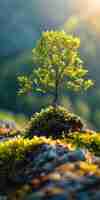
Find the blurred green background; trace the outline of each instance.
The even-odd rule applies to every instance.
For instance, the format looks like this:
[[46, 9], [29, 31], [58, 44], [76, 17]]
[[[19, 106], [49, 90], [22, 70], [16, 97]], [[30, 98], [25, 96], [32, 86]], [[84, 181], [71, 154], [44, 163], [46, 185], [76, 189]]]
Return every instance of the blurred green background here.
[[26, 97], [19, 97], [17, 94], [18, 89], [17, 76], [22, 73], [29, 73], [34, 66], [32, 64], [32, 49], [35, 45], [40, 36], [42, 31], [49, 30], [60, 30], [64, 29], [68, 33], [79, 36], [81, 39], [81, 46], [80, 51], [82, 59], [85, 61], [85, 66], [88, 67], [90, 79], [91, 78], [95, 80], [95, 86], [91, 90], [86, 93], [77, 95], [73, 93], [69, 92], [65, 92], [63, 96], [60, 97], [61, 104], [83, 117], [83, 119], [87, 122], [88, 126], [96, 130], [100, 131], [100, 77], [100, 26], [99, 22], [100, 16], [100, 3], [98, 7], [94, 0], [88, 2], [84, 0], [84, 4], [81, 0], [38, 0], [32, 0], [28, 1], [22, 0], [0, 0], [0, 119], [5, 118], [18, 119], [20, 123], [25, 122], [31, 115], [34, 111], [39, 111], [41, 107], [46, 107], [51, 101], [52, 97], [48, 96], [35, 95]]

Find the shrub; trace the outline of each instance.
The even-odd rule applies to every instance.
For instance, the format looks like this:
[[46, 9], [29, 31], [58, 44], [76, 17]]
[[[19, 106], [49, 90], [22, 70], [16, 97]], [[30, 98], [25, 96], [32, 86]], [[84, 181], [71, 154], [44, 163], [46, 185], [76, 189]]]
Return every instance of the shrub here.
[[45, 109], [42, 109], [40, 113], [35, 113], [33, 117], [31, 119], [27, 130], [26, 137], [27, 135], [30, 139], [31, 138], [35, 135], [42, 136], [47, 136], [47, 137], [51, 136], [54, 138], [60, 138], [64, 135], [68, 134], [70, 132], [81, 131], [84, 125], [81, 119], [76, 115], [72, 113], [68, 112], [67, 111], [65, 108], [59, 106], [55, 107], [51, 106]]

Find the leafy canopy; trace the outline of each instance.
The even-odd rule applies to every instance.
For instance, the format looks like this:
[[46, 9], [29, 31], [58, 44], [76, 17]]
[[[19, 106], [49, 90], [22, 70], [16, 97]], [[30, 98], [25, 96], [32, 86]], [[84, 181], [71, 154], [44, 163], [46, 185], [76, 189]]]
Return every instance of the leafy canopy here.
[[76, 92], [86, 90], [92, 86], [93, 85], [93, 81], [88, 79], [85, 79], [86, 74], [87, 76], [88, 71], [84, 66], [83, 62], [80, 58], [80, 54], [79, 54], [78, 50], [80, 46], [80, 40], [79, 38], [68, 35], [63, 31], [60, 32], [56, 31], [46, 31], [48, 32], [43, 32], [41, 37], [36, 46], [37, 47], [32, 50], [33, 56], [33, 63], [34, 65], [33, 70], [31, 74], [27, 76], [22, 76], [18, 77], [19, 82], [20, 86], [20, 90], [19, 93], [21, 94], [25, 94], [29, 92], [33, 92], [50, 93], [54, 96], [55, 100], [56, 101], [57, 101], [59, 94], [59, 90], [64, 89], [62, 88], [70, 89]]

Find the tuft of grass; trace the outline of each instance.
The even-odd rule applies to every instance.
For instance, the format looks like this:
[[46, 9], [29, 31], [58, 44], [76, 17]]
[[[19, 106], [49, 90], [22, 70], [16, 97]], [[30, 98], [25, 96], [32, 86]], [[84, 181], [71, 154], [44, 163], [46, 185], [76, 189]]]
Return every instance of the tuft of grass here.
[[96, 156], [100, 156], [100, 133], [95, 132], [93, 131], [89, 131], [89, 130], [85, 132], [75, 132], [75, 134], [73, 134], [71, 133], [68, 138], [63, 139], [67, 142], [70, 142], [74, 144], [75, 146], [79, 148], [79, 147], [88, 149], [89, 151], [93, 152]]
[[25, 158], [25, 153], [29, 152], [33, 152], [36, 148], [42, 144], [51, 144], [49, 145], [59, 144], [63, 145], [63, 142], [59, 140], [52, 140], [51, 138], [41, 137], [34, 136], [32, 139], [25, 138], [18, 136], [19, 137], [14, 137], [14, 138], [0, 143], [0, 162], [1, 160], [0, 165], [2, 162], [2, 164], [9, 161], [13, 159], [13, 161], [22, 160], [26, 159]]

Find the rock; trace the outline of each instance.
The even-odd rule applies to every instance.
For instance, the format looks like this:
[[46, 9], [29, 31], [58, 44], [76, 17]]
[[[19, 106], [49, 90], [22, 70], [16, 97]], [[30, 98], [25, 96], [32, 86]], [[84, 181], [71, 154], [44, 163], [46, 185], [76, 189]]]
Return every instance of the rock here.
[[7, 196], [3, 195], [0, 195], [0, 200], [7, 200]]
[[68, 157], [68, 161], [73, 162], [80, 160], [80, 161], [84, 161], [85, 160], [85, 156], [82, 150], [78, 150], [70, 152], [69, 152], [67, 156]]
[[[73, 199], [82, 200], [99, 200], [100, 192], [100, 166], [96, 167], [96, 165], [88, 162], [87, 157], [85, 155], [86, 150], [85, 152], [83, 149], [79, 149], [72, 151], [69, 150], [63, 146], [62, 146], [58, 144], [53, 145], [49, 144], [43, 144], [33, 152], [29, 152], [26, 156], [26, 159], [23, 164], [22, 162], [17, 165], [16, 168], [15, 174], [12, 174], [11, 180], [15, 183], [20, 184], [24, 184], [29, 185], [30, 189], [30, 193], [25, 195], [27, 196], [20, 200], [44, 200], [42, 199], [49, 200], [65, 200], [70, 199], [75, 200]], [[91, 162], [97, 162], [95, 158], [95, 161], [93, 155], [93, 160], [91, 157]], [[98, 176], [96, 175], [99, 174]], [[15, 198], [11, 199], [12, 200]]]
[[29, 195], [28, 194], [28, 198], [27, 196], [25, 200], [42, 200], [44, 197], [44, 192], [36, 192], [38, 193], [33, 193]]

